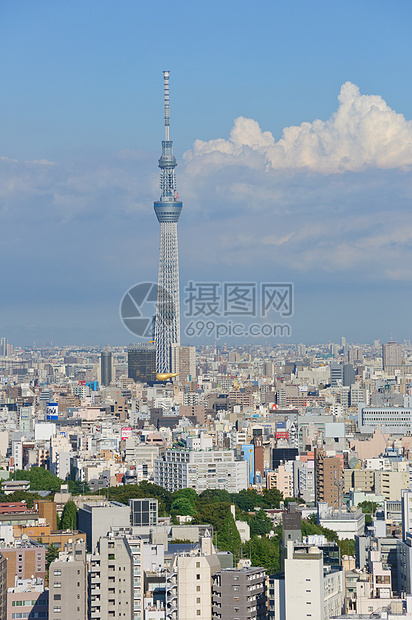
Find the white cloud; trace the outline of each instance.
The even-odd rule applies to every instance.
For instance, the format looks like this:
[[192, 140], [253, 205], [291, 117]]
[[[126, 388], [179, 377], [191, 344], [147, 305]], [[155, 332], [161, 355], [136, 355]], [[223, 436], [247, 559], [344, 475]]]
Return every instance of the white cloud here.
[[242, 117], [236, 119], [228, 140], [222, 139], [207, 141], [196, 140], [191, 150], [184, 155], [190, 174], [197, 174], [226, 166], [241, 165], [254, 169], [264, 168], [268, 171], [285, 170], [308, 170], [327, 174], [348, 171], [359, 171], [368, 167], [385, 168], [409, 168], [412, 164], [412, 121], [406, 120], [404, 116], [391, 109], [379, 95], [362, 95], [356, 85], [346, 81], [340, 89], [338, 110], [326, 121], [318, 120], [284, 128], [282, 138], [277, 143], [270, 131], [263, 131], [255, 120]]

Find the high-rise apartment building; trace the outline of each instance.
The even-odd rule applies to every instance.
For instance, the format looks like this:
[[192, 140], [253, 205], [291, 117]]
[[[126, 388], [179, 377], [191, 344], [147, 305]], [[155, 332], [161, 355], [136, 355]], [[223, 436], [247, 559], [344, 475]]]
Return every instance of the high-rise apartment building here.
[[279, 592], [280, 597], [283, 601], [280, 606], [284, 611], [284, 615], [278, 615], [286, 620], [293, 620], [308, 618], [319, 620], [328, 620], [332, 617], [342, 615], [344, 606], [344, 573], [341, 567], [331, 568], [325, 571], [322, 551], [318, 547], [303, 546], [295, 543], [291, 540], [287, 544], [287, 557], [285, 561], [284, 584], [284, 590]]
[[152, 383], [155, 381], [156, 369], [156, 350], [155, 345], [143, 343], [141, 344], [131, 344], [128, 348], [128, 377], [133, 379], [134, 381], [144, 383]]
[[316, 490], [316, 502], [327, 502], [329, 506], [339, 509], [343, 501], [343, 468], [342, 459], [335, 457], [326, 457], [323, 451], [317, 450], [315, 456]]
[[389, 341], [388, 343], [382, 344], [382, 348], [383, 368], [386, 371], [391, 370], [395, 370], [400, 368], [402, 364], [402, 350], [401, 345], [393, 341]]
[[158, 290], [155, 325], [156, 361], [156, 370], [161, 373], [170, 372], [171, 366], [171, 344], [180, 344], [180, 311], [178, 248], [177, 225], [183, 205], [178, 196], [176, 185], [175, 169], [177, 164], [173, 152], [173, 142], [169, 138], [169, 71], [164, 71], [165, 129], [165, 139], [162, 143], [162, 154], [159, 160], [161, 193], [160, 200], [154, 203], [155, 212], [160, 225], [160, 250], [159, 257]]
[[130, 619], [134, 618], [133, 613], [133, 557], [125, 536], [110, 536], [100, 538], [96, 549], [92, 556], [90, 582], [90, 620], [105, 620], [111, 617]]
[[87, 572], [85, 542], [77, 542], [68, 544], [65, 551], [59, 554], [59, 558], [55, 560], [50, 564], [49, 573], [49, 618], [63, 620], [87, 620]]
[[236, 618], [244, 620], [267, 620], [268, 606], [266, 587], [266, 572], [264, 568], [260, 567], [248, 567], [250, 568], [235, 569], [231, 568], [222, 570], [214, 575], [212, 588], [213, 620], [232, 620]]
[[179, 373], [179, 381], [196, 381], [196, 350], [194, 346], [180, 346], [177, 344], [172, 344], [171, 349], [171, 373]]
[[212, 578], [220, 569], [220, 563], [212, 542], [211, 538], [201, 538], [201, 548], [194, 553], [175, 556], [167, 579], [166, 590], [166, 620], [196, 620], [197, 618], [205, 620], [212, 620]]

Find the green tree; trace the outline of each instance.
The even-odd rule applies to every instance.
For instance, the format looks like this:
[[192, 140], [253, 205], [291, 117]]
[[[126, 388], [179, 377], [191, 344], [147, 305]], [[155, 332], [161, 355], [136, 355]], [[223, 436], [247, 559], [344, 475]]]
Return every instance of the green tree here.
[[69, 488], [69, 492], [73, 495], [82, 495], [89, 494], [91, 493], [91, 489], [88, 483], [86, 482], [79, 481], [75, 480], [69, 480], [68, 483]]
[[276, 487], [271, 489], [264, 489], [263, 491], [264, 507], [268, 509], [276, 508], [280, 508], [280, 502], [284, 500], [283, 495]]
[[108, 497], [112, 500], [118, 501], [127, 505], [130, 499], [150, 497], [158, 499], [159, 505], [159, 516], [162, 516], [170, 514], [171, 505], [173, 501], [173, 495], [164, 488], [146, 481], [143, 481], [136, 485], [131, 485], [112, 487], [95, 492], [94, 495], [98, 495], [102, 494]]
[[324, 535], [327, 540], [334, 542], [338, 542], [338, 537], [337, 533], [332, 530], [328, 529], [316, 524], [314, 524], [304, 519], [303, 518], [301, 525], [302, 537], [313, 535]]
[[186, 488], [178, 491], [174, 493], [173, 497], [175, 501], [175, 499], [183, 497], [188, 499], [193, 506], [195, 506], [198, 498], [198, 496], [194, 489], [190, 488]]
[[178, 515], [187, 516], [194, 516], [196, 512], [196, 508], [186, 496], [182, 496], [176, 498], [173, 502], [171, 508], [171, 515], [174, 516]]
[[212, 524], [214, 532], [219, 532], [227, 515], [230, 511], [230, 504], [225, 502], [215, 502], [217, 503], [208, 504], [201, 506], [198, 510], [194, 518], [193, 523], [200, 524]]
[[46, 569], [48, 572], [51, 562], [59, 557], [59, 550], [55, 545], [51, 544], [47, 547], [46, 552]]
[[228, 491], [224, 489], [207, 489], [201, 493], [198, 497], [197, 502], [199, 504], [210, 503], [225, 502], [229, 503], [233, 501]]
[[217, 534], [217, 544], [219, 549], [223, 551], [229, 551], [238, 559], [241, 547], [241, 540], [239, 532], [237, 529], [232, 513], [228, 511]]
[[30, 481], [30, 489], [33, 490], [49, 491], [54, 493], [60, 490], [60, 486], [65, 482], [53, 474], [51, 472], [40, 467], [33, 467], [28, 470], [18, 470], [11, 476], [16, 480], [26, 480]]
[[243, 546], [243, 555], [250, 558], [253, 566], [261, 566], [265, 568], [268, 573], [275, 573], [280, 571], [280, 540], [278, 536], [270, 538], [254, 536], [247, 542]]
[[258, 494], [255, 489], [246, 489], [248, 490], [243, 490], [236, 494], [231, 494], [231, 498], [233, 503], [241, 509], [242, 511], [247, 512], [253, 511], [257, 507], [264, 506], [265, 502], [262, 496]]
[[353, 556], [355, 556], [356, 553], [355, 548], [355, 541], [350, 539], [345, 539], [341, 540], [338, 540], [338, 544], [340, 549], [341, 557], [344, 555]]
[[69, 500], [64, 507], [60, 523], [60, 530], [74, 529], [78, 528], [77, 527], [77, 507], [73, 500]]
[[41, 496], [37, 493], [32, 493], [21, 490], [18, 490], [11, 494], [5, 496], [1, 498], [1, 501], [8, 502], [22, 502], [24, 501], [27, 505], [29, 509], [32, 509], [35, 500], [41, 499]]
[[250, 532], [251, 536], [257, 535], [264, 536], [270, 532], [272, 528], [272, 522], [263, 509], [261, 509], [251, 518], [249, 523], [250, 527]]

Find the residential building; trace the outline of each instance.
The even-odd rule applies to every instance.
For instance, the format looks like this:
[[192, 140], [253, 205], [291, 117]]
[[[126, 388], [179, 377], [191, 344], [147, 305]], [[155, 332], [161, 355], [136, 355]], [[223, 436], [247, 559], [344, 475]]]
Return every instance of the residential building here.
[[205, 451], [175, 450], [166, 450], [164, 456], [155, 460], [154, 467], [154, 482], [172, 492], [185, 488], [193, 488], [198, 494], [207, 489], [222, 488], [233, 494], [248, 487], [247, 465], [246, 461], [236, 461], [232, 450], [211, 450]]
[[58, 554], [59, 558], [54, 560], [50, 565], [49, 570], [49, 613], [51, 619], [66, 620], [87, 620], [87, 614], [88, 597], [87, 590], [87, 570], [85, 542], [76, 542], [66, 546], [66, 550]]
[[232, 620], [236, 618], [244, 620], [254, 619], [267, 620], [268, 606], [266, 587], [266, 572], [264, 568], [260, 567], [251, 567], [238, 569], [232, 568], [219, 571], [213, 576], [212, 595], [213, 614], [212, 615], [213, 620]]

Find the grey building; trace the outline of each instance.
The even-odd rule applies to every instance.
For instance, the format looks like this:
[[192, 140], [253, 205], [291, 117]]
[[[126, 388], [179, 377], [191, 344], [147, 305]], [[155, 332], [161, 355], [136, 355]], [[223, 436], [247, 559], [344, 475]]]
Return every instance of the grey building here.
[[49, 569], [49, 615], [50, 619], [57, 618], [60, 620], [87, 620], [87, 576], [85, 542], [77, 542], [66, 546], [66, 551], [59, 554], [59, 558], [52, 562]]
[[111, 382], [114, 378], [113, 373], [113, 366], [112, 353], [106, 348], [101, 352], [100, 361], [100, 377], [102, 386], [109, 386]]
[[87, 551], [93, 551], [100, 537], [106, 536], [110, 530], [112, 526], [130, 527], [130, 507], [118, 502], [101, 501], [94, 503], [85, 503], [79, 510], [79, 530], [86, 533]]
[[213, 576], [212, 591], [212, 619], [229, 620], [240, 619], [245, 620], [254, 619], [265, 620], [268, 616], [268, 604], [266, 588], [266, 572], [264, 568], [260, 567], [249, 567], [251, 568], [233, 569], [229, 569], [221, 570]]
[[129, 620], [133, 617], [133, 560], [131, 551], [125, 537], [112, 535], [108, 537], [103, 537], [99, 540], [91, 561], [90, 584], [90, 620], [105, 620], [111, 617], [121, 617]]
[[158, 522], [158, 500], [153, 498], [139, 498], [129, 500], [129, 504], [131, 512], [131, 526], [157, 526]]
[[332, 363], [330, 367], [331, 385], [332, 387], [336, 387], [339, 385], [343, 385], [343, 369], [343, 365], [339, 364]]

